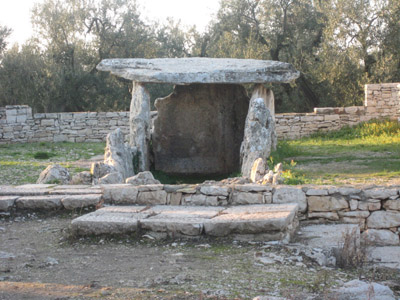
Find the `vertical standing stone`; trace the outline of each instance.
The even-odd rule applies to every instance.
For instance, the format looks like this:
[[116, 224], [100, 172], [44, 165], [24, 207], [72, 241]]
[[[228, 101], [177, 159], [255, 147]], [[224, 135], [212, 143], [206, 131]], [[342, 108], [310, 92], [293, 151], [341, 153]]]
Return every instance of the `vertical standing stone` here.
[[[274, 122], [275, 124], [275, 103], [273, 91], [264, 87], [261, 83], [255, 86], [255, 87], [252, 94], [251, 99], [262, 98], [266, 107], [269, 111], [271, 115]], [[275, 150], [277, 145], [277, 135], [275, 129], [273, 130], [271, 147], [274, 151]]]
[[253, 164], [259, 157], [267, 161], [271, 151], [271, 147], [273, 146], [273, 139], [275, 135], [275, 123], [271, 115], [262, 98], [252, 98], [250, 101], [249, 109], [245, 125], [244, 138], [241, 145], [240, 154], [242, 166], [241, 169], [243, 177], [249, 178]]
[[145, 171], [149, 170], [149, 152], [150, 130], [150, 96], [143, 84], [137, 82], [133, 82], [132, 99], [130, 109], [130, 144], [132, 147], [136, 147], [137, 151], [136, 157], [133, 159], [139, 172]]
[[269, 110], [273, 119], [275, 120], [275, 106], [274, 95], [272, 91], [272, 90], [266, 88], [261, 84], [259, 84], [255, 86], [251, 99], [262, 98], [264, 101], [265, 105]]

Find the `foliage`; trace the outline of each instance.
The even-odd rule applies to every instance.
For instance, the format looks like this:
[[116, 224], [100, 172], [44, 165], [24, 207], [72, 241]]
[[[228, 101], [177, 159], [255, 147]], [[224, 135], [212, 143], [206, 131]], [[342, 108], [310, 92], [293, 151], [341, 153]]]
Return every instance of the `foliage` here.
[[[273, 84], [277, 112], [290, 111], [305, 112], [319, 106], [337, 106], [360, 105], [363, 99], [363, 91], [365, 83], [400, 82], [400, 2], [396, 0], [337, 0], [319, 1], [297, 0], [221, 0], [218, 13], [205, 32], [201, 33], [194, 28], [183, 29], [180, 23], [170, 18], [166, 24], [150, 23], [143, 20], [135, 0], [46, 0], [35, 6], [32, 12], [32, 21], [35, 35], [22, 46], [15, 45], [4, 52], [11, 29], [0, 26], [0, 106], [11, 104], [28, 104], [37, 112], [70, 111], [128, 110], [131, 89], [130, 82], [96, 70], [96, 66], [102, 59], [118, 57], [128, 58], [181, 57], [189, 56], [267, 59], [289, 62], [301, 71], [301, 76], [294, 84]], [[171, 86], [149, 85], [152, 101], [171, 92]]]

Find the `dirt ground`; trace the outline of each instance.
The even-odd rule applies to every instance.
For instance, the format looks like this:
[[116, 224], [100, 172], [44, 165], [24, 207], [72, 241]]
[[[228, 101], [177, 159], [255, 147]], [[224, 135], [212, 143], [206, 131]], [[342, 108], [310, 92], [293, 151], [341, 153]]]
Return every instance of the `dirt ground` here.
[[[362, 274], [363, 278], [369, 278], [387, 281], [396, 287], [395, 281], [400, 284], [400, 271], [377, 271], [377, 269], [353, 270], [343, 270], [318, 266], [315, 262], [296, 252], [295, 248], [265, 243], [239, 242], [232, 240], [216, 240], [156, 241], [149, 238], [139, 239], [133, 236], [106, 238], [99, 237], [83, 238], [74, 238], [69, 235], [68, 226], [75, 215], [68, 213], [48, 215], [26, 214], [0, 217], [0, 299], [167, 299], [251, 299], [258, 295], [268, 295], [285, 296], [289, 299], [330, 299], [327, 295], [328, 289], [337, 286]], [[273, 263], [269, 261], [271, 257], [275, 259]]]

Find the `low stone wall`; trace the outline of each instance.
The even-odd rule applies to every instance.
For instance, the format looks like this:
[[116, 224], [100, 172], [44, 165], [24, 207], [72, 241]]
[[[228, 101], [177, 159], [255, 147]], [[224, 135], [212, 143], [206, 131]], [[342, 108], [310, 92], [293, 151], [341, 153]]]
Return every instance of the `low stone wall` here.
[[222, 185], [204, 184], [191, 186], [187, 185], [158, 185], [136, 186], [124, 184], [103, 186], [104, 191], [103, 196], [104, 202], [116, 205], [130, 204], [151, 205], [221, 206], [232, 205], [298, 203], [302, 220], [314, 220], [320, 222], [330, 222], [358, 224], [368, 239], [377, 244], [394, 245], [400, 245], [400, 186], [387, 187], [359, 186], [338, 187], [334, 186], [277, 186], [252, 184], [238, 185]]
[[[85, 112], [63, 113], [42, 113], [32, 115], [32, 110], [29, 106], [21, 105], [19, 106], [7, 106], [0, 109], [0, 143], [16, 143], [50, 141], [91, 142], [104, 141], [108, 133], [119, 127], [126, 136], [129, 132], [129, 112]], [[319, 131], [337, 130], [345, 126], [352, 126], [364, 121], [368, 121], [375, 118], [383, 118], [400, 119], [400, 83], [389, 83], [387, 84], [370, 84], [365, 86], [365, 106], [359, 106], [336, 108], [315, 108], [313, 113], [292, 113], [276, 115], [276, 131], [279, 139], [293, 139], [303, 137]]]

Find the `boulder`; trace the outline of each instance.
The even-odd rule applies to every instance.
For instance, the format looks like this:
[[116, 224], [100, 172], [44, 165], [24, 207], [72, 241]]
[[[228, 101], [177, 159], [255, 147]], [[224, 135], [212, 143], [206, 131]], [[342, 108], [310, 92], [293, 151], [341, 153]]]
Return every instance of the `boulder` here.
[[65, 168], [57, 164], [53, 164], [55, 165], [50, 165], [43, 171], [41, 173], [36, 183], [39, 184], [53, 183], [64, 184], [68, 184], [71, 178], [68, 170]]
[[399, 235], [389, 230], [383, 230], [369, 229], [365, 231], [364, 231], [361, 236], [367, 243], [374, 245], [382, 245], [380, 246], [398, 245], [400, 244]]
[[98, 180], [98, 184], [116, 184], [123, 183], [123, 176], [118, 172], [114, 172], [109, 174], [108, 174], [104, 176]]
[[75, 185], [79, 185], [83, 184], [84, 185], [88, 185], [92, 184], [92, 175], [90, 171], [82, 171], [84, 172], [80, 172], [72, 176], [72, 178], [70, 184]]
[[160, 184], [160, 181], [159, 181], [155, 179], [150, 171], [143, 171], [145, 172], [141, 172], [134, 176], [127, 178], [125, 182], [128, 184], [137, 185], [145, 185]]
[[244, 127], [249, 100], [245, 88], [239, 85], [209, 84], [210, 85], [194, 84], [186, 86], [176, 86], [173, 93], [167, 97], [156, 100], [155, 105], [159, 113], [154, 124], [155, 128], [152, 138], [154, 157], [155, 169], [170, 174], [229, 174], [240, 170], [240, 146], [243, 139]]
[[253, 164], [256, 159], [261, 158], [265, 161], [267, 160], [270, 154], [275, 134], [275, 123], [262, 98], [258, 98], [254, 99], [251, 99], [246, 120], [243, 141], [240, 148], [241, 168], [242, 175], [245, 177], [250, 177]]
[[250, 180], [255, 183], [262, 179], [264, 177], [266, 170], [266, 165], [265, 161], [261, 158], [257, 158], [254, 162], [252, 166], [250, 176]]
[[390, 300], [394, 300], [396, 299], [391, 289], [386, 286], [373, 282], [368, 283], [357, 280], [353, 280], [346, 283], [338, 289], [332, 290], [331, 295], [334, 299], [343, 300], [362, 300], [369, 299]]
[[284, 62], [262, 60], [246, 59], [218, 58], [205, 58], [195, 57], [193, 58], [167, 58], [145, 59], [108, 59], [102, 60], [97, 69], [101, 71], [109, 71], [113, 74], [135, 82], [148, 82], [177, 84], [204, 83], [227, 83], [231, 84], [252, 83], [281, 82], [289, 82], [299, 77], [300, 73], [294, 69], [292, 65]]
[[384, 208], [387, 210], [399, 210], [400, 212], [400, 198], [398, 198], [394, 200], [389, 200], [384, 203]]
[[92, 164], [90, 172], [93, 178], [96, 182], [96, 180], [105, 176], [108, 174], [112, 173], [117, 172], [116, 168], [113, 166], [106, 164], [103, 162], [98, 162]]
[[108, 134], [106, 138], [106, 145], [104, 159], [104, 163], [108, 165], [113, 166], [117, 172], [121, 174], [123, 179], [125, 179], [134, 175], [133, 164], [133, 155], [132, 150], [124, 141], [124, 136], [119, 127], [116, 130]]

